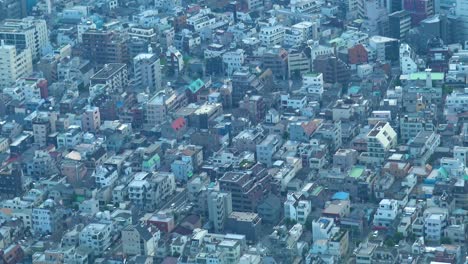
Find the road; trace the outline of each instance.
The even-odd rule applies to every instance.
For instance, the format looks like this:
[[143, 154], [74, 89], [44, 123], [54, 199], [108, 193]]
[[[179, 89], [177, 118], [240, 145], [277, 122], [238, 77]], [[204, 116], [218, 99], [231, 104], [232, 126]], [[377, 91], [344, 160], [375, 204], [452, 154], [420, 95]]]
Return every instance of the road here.
[[176, 190], [176, 194], [173, 195], [161, 208], [161, 210], [170, 209], [172, 204], [174, 204], [174, 207], [172, 208], [178, 208], [180, 207], [186, 202], [187, 198], [187, 190], [184, 188], [177, 188]]

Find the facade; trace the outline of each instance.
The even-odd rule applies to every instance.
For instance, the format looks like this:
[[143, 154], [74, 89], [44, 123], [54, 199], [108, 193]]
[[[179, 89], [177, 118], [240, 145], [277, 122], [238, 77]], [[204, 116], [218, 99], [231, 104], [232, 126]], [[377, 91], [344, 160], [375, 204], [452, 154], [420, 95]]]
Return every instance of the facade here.
[[32, 213], [32, 226], [34, 234], [41, 235], [48, 234], [52, 234], [57, 231], [61, 229], [59, 222], [61, 218], [61, 215], [56, 206], [55, 202], [51, 200], [47, 200], [39, 206], [33, 208]]
[[1, 39], [2, 43], [0, 46], [0, 59], [2, 62], [0, 66], [0, 88], [5, 88], [13, 86], [18, 79], [24, 77], [28, 77], [32, 72], [32, 61], [31, 52], [28, 48], [21, 50], [12, 45], [4, 45], [5, 41]]
[[98, 107], [88, 106], [87, 106], [84, 111], [82, 115], [81, 124], [82, 130], [86, 132], [98, 132], [101, 124], [101, 121], [100, 112]]
[[79, 235], [79, 244], [84, 247], [94, 252], [95, 255], [102, 254], [106, 249], [110, 247], [111, 243], [111, 233], [113, 229], [112, 225], [110, 224], [91, 223], [84, 227], [81, 231]]
[[408, 32], [411, 28], [411, 18], [410, 13], [404, 10], [402, 10], [390, 14], [389, 17], [389, 36], [392, 38], [398, 39], [402, 40], [405, 39]]
[[256, 164], [246, 172], [226, 172], [219, 180], [220, 186], [220, 190], [224, 192], [231, 192], [232, 196], [232, 207], [233, 211], [246, 212], [250, 212], [255, 211], [258, 205], [266, 196], [265, 190], [270, 190], [270, 181], [271, 177], [268, 175], [266, 170], [260, 164]]
[[459, 26], [459, 30], [458, 32], [460, 33], [459, 38], [461, 41], [468, 39], [468, 3], [465, 1], [461, 0], [457, 0], [456, 3], [456, 7], [455, 11], [458, 18]]
[[139, 88], [143, 90], [147, 89], [151, 92], [159, 92], [162, 88], [162, 84], [161, 67], [159, 58], [154, 54], [140, 54], [133, 58], [133, 64], [134, 76], [136, 83], [135, 85]]
[[138, 225], [130, 225], [121, 230], [122, 240], [122, 247], [123, 253], [131, 256], [138, 255], [154, 256], [158, 240], [159, 233], [153, 233], [149, 227]]
[[91, 80], [91, 85], [102, 84], [106, 85], [106, 88], [110, 91], [115, 91], [122, 92], [127, 89], [128, 83], [128, 73], [126, 64], [118, 63], [112, 63], [108, 64], [105, 64], [104, 67], [91, 77], [90, 82]]
[[226, 221], [228, 217], [232, 211], [232, 202], [231, 193], [218, 192], [214, 191], [209, 193], [207, 198], [208, 204], [208, 214], [210, 222], [212, 223], [215, 231], [217, 233], [223, 232], [225, 227]]
[[278, 151], [282, 144], [282, 139], [277, 135], [272, 134], [274, 135], [268, 135], [258, 146], [257, 144], [256, 151], [257, 161], [264, 164], [270, 168], [273, 164], [273, 158], [274, 154]]
[[129, 61], [127, 37], [124, 33], [121, 33], [116, 31], [104, 30], [89, 29], [82, 34], [82, 49], [84, 58], [91, 61], [96, 65], [102, 66], [111, 63], [125, 63]]
[[362, 153], [360, 157], [364, 162], [377, 165], [382, 163], [385, 159], [390, 149], [396, 146], [397, 139], [397, 135], [389, 123], [385, 122], [378, 122], [374, 127], [367, 135], [367, 152]]
[[384, 199], [380, 201], [379, 206], [374, 216], [373, 225], [383, 227], [387, 228], [391, 226], [395, 220], [399, 213], [398, 204], [399, 203], [395, 200]]
[[5, 45], [14, 45], [19, 53], [23, 50], [29, 49], [33, 60], [36, 61], [40, 59], [42, 55], [42, 50], [48, 45], [49, 41], [48, 31], [46, 21], [42, 19], [38, 19], [31, 17], [20, 19], [7, 19], [0, 24], [0, 40], [4, 40]]

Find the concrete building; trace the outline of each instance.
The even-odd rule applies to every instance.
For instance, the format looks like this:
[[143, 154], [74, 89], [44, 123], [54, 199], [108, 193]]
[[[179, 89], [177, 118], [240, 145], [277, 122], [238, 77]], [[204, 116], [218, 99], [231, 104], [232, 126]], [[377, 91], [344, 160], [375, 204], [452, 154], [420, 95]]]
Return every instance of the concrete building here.
[[256, 148], [256, 153], [257, 161], [264, 164], [270, 168], [273, 164], [273, 158], [274, 154], [278, 151], [282, 144], [282, 140], [280, 136], [273, 134], [269, 134]]
[[410, 13], [404, 10], [402, 10], [390, 14], [389, 17], [389, 36], [392, 38], [398, 39], [402, 40], [405, 39], [408, 32], [411, 28], [411, 18]]
[[94, 255], [99, 255], [109, 248], [111, 244], [111, 237], [112, 239], [111, 233], [113, 230], [112, 224], [91, 223], [84, 227], [81, 231], [79, 235], [79, 245], [92, 251]]
[[224, 192], [228, 192], [232, 193], [232, 205], [233, 211], [248, 212], [255, 211], [258, 205], [266, 196], [271, 186], [270, 185], [271, 176], [268, 175], [266, 170], [261, 164], [255, 164], [248, 171], [242, 172], [226, 172], [219, 180], [220, 190]]
[[399, 43], [398, 39], [393, 38], [389, 38], [381, 36], [372, 36], [369, 40], [369, 45], [372, 51], [371, 55], [375, 60], [383, 62], [386, 61], [397, 61], [399, 58]]
[[54, 201], [49, 199], [45, 201], [39, 206], [33, 208], [32, 213], [32, 225], [34, 234], [40, 235], [47, 234], [52, 234], [57, 231], [61, 229], [59, 222], [61, 219], [61, 215], [57, 209]]
[[[468, 38], [468, 2], [463, 0], [457, 0], [456, 2], [456, 6], [455, 11], [458, 18], [458, 22], [459, 22], [458, 26], [459, 28], [458, 33], [459, 31], [459, 39], [462, 41], [466, 41]], [[465, 43], [465, 48], [467, 48], [466, 44]]]
[[259, 234], [260, 236], [261, 219], [257, 213], [251, 212], [232, 212], [227, 219], [226, 225], [226, 229], [235, 234], [245, 235], [247, 241], [253, 241], [251, 242], [257, 241]]
[[383, 227], [387, 228], [391, 226], [397, 217], [399, 213], [398, 205], [398, 201], [394, 200], [384, 199], [380, 201], [379, 206], [374, 216], [373, 224], [376, 226]]
[[126, 34], [117, 31], [89, 29], [82, 33], [82, 49], [84, 58], [91, 61], [96, 65], [101, 66], [111, 63], [127, 63], [130, 59], [128, 55], [128, 38]]
[[403, 42], [400, 46], [399, 53], [400, 63], [400, 67], [402, 74], [410, 74], [418, 72], [420, 67], [418, 59], [415, 53], [411, 47], [407, 44]]
[[162, 88], [162, 82], [161, 67], [159, 57], [155, 54], [149, 54], [145, 53], [137, 55], [133, 59], [133, 63], [134, 77], [136, 82], [135, 84], [139, 89], [144, 90], [148, 89], [152, 93], [160, 91]]
[[231, 193], [213, 191], [209, 194], [207, 198], [208, 206], [208, 214], [210, 222], [213, 224], [214, 230], [217, 233], [223, 232], [228, 217], [232, 211], [232, 202]]
[[42, 51], [49, 43], [48, 30], [45, 20], [31, 17], [20, 19], [5, 19], [0, 25], [0, 40], [4, 40], [6, 45], [14, 45], [18, 51], [29, 49], [33, 60], [39, 60], [43, 54]]
[[174, 194], [176, 186], [175, 181], [175, 177], [173, 173], [159, 172], [148, 173], [146, 172], [139, 172], [134, 175], [133, 179], [128, 186], [128, 196], [130, 201], [139, 208], [146, 211], [152, 211], [161, 206], [163, 201], [164, 201]]
[[284, 203], [284, 218], [294, 221], [298, 223], [305, 224], [308, 218], [308, 217], [312, 210], [312, 205], [310, 200], [302, 199], [301, 196], [294, 193], [288, 193], [286, 200]]
[[157, 244], [160, 235], [159, 231], [154, 233], [149, 227], [142, 225], [130, 225], [121, 230], [122, 249], [124, 254], [132, 256], [137, 255], [154, 256], [156, 252]]
[[178, 94], [173, 91], [160, 91], [153, 96], [146, 104], [146, 120], [147, 124], [151, 129], [155, 126], [165, 122], [167, 118], [169, 112], [175, 111], [186, 104], [186, 98], [184, 93]]
[[373, 128], [367, 135], [367, 152], [362, 153], [359, 159], [368, 164], [381, 165], [387, 156], [390, 149], [395, 147], [397, 142], [397, 134], [393, 129], [388, 122], [378, 122]]
[[88, 106], [84, 109], [81, 120], [81, 127], [83, 131], [88, 132], [94, 132], [94, 133], [98, 132], [101, 124], [100, 112], [98, 107]]
[[105, 66], [90, 78], [91, 85], [102, 84], [106, 85], [107, 89], [111, 92], [123, 92], [128, 86], [128, 73], [126, 64], [118, 63], [111, 63], [103, 65]]
[[22, 50], [18, 49], [13, 45], [6, 45], [4, 40], [1, 40], [0, 51], [0, 61], [2, 62], [0, 65], [0, 88], [4, 88], [13, 86], [18, 79], [24, 77], [28, 77], [33, 72], [32, 66], [32, 62], [31, 51], [27, 48]]

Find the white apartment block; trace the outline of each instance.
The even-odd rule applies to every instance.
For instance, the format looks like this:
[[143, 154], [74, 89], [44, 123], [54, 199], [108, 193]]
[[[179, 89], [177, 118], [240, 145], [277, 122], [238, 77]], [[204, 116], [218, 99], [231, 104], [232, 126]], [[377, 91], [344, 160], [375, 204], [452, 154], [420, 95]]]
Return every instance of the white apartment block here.
[[373, 224], [376, 226], [386, 227], [390, 227], [398, 215], [399, 211], [398, 205], [398, 201], [396, 200], [395, 200], [384, 199], [380, 201], [379, 206], [374, 216]]
[[27, 49], [20, 51], [13, 45], [5, 45], [3, 39], [0, 48], [0, 88], [5, 88], [14, 85], [17, 80], [22, 77], [26, 77], [32, 73], [32, 62], [31, 51]]
[[49, 43], [48, 31], [46, 21], [42, 19], [37, 19], [33, 17], [27, 17], [22, 19], [6, 19], [0, 26], [0, 40], [4, 40], [6, 45], [14, 45], [18, 50], [30, 49], [33, 60], [38, 60], [42, 55], [42, 51]]
[[113, 229], [112, 224], [91, 223], [86, 226], [79, 234], [79, 244], [84, 247], [95, 252], [95, 254], [102, 254], [111, 244], [111, 232]]
[[416, 61], [416, 55], [412, 49], [408, 44], [404, 43], [403, 42], [400, 46], [399, 52], [400, 64], [400, 69], [403, 75], [404, 74], [409, 74], [419, 72], [418, 65]]
[[225, 68], [225, 72], [230, 76], [235, 72], [233, 71], [239, 70], [242, 66], [244, 63], [245, 57], [245, 53], [243, 49], [236, 49], [238, 50], [226, 52], [222, 56], [223, 64]]
[[134, 73], [135, 79], [137, 84], [142, 88], [147, 89], [151, 92], [156, 92], [161, 90], [162, 85], [162, 81], [160, 61], [158, 57], [154, 54], [148, 54], [140, 54], [134, 57], [133, 61]]
[[261, 42], [264, 46], [270, 47], [276, 45], [282, 44], [284, 39], [285, 31], [284, 27], [281, 25], [268, 25], [266, 26], [265, 26], [260, 29], [259, 38]]

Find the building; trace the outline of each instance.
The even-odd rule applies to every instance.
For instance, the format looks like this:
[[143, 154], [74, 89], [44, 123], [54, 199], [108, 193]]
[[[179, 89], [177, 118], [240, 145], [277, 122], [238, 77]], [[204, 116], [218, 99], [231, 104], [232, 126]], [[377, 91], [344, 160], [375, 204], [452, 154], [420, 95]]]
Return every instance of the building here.
[[32, 211], [32, 226], [34, 234], [41, 235], [48, 234], [52, 234], [60, 230], [61, 226], [59, 223], [62, 215], [56, 207], [56, 203], [51, 199], [44, 201], [39, 207], [34, 207]]
[[390, 14], [389, 17], [389, 37], [402, 40], [405, 39], [408, 32], [411, 28], [411, 17], [410, 13], [404, 10], [402, 10]]
[[173, 173], [161, 172], [139, 172], [134, 175], [133, 179], [128, 186], [128, 196], [130, 201], [137, 207], [147, 211], [152, 211], [161, 206], [163, 201], [167, 200], [170, 196], [174, 194], [176, 186], [175, 181], [175, 177]]
[[270, 134], [259, 144], [257, 145], [256, 149], [256, 153], [257, 161], [264, 164], [270, 168], [273, 164], [273, 158], [274, 154], [278, 151], [282, 144], [282, 140], [280, 136], [274, 134]]
[[10, 164], [4, 165], [0, 170], [0, 197], [4, 198], [9, 198], [20, 197], [23, 193], [23, 172], [19, 164]]
[[49, 43], [48, 30], [45, 20], [31, 17], [20, 19], [5, 19], [0, 25], [0, 40], [4, 40], [6, 45], [14, 45], [19, 52], [29, 49], [33, 60], [39, 60], [43, 54], [42, 51]]
[[225, 226], [227, 218], [231, 214], [232, 210], [232, 202], [231, 193], [223, 192], [218, 192], [214, 191], [209, 193], [207, 198], [208, 206], [208, 218], [212, 224], [216, 233], [220, 233], [224, 231]]
[[81, 231], [79, 235], [79, 245], [92, 251], [94, 255], [99, 255], [105, 252], [111, 245], [111, 241], [113, 228], [112, 224], [91, 223], [84, 227]]
[[301, 195], [294, 193], [288, 193], [286, 200], [284, 203], [284, 218], [288, 219], [298, 223], [305, 224], [308, 219], [308, 217], [312, 210], [312, 205], [310, 200], [302, 199]]
[[263, 65], [264, 69], [270, 69], [274, 77], [285, 80], [288, 76], [288, 52], [284, 49], [279, 46], [275, 46], [269, 49], [263, 54], [261, 58]]
[[311, 68], [311, 63], [310, 59], [303, 50], [295, 49], [291, 50], [289, 50], [288, 55], [287, 62], [288, 60], [288, 75], [290, 79], [297, 78], [306, 73], [310, 72]]
[[232, 212], [228, 217], [226, 223], [226, 229], [235, 234], [245, 235], [246, 239], [253, 242], [257, 241], [259, 235], [261, 224], [261, 219], [257, 213], [251, 212]]
[[367, 135], [367, 152], [361, 153], [360, 159], [367, 164], [371, 164], [379, 166], [386, 158], [389, 152], [389, 150], [395, 147], [397, 142], [397, 134], [393, 129], [388, 122], [378, 122], [373, 128]]
[[323, 75], [324, 82], [333, 84], [338, 83], [345, 84], [349, 82], [351, 74], [349, 66], [344, 62], [340, 59], [334, 56], [330, 55], [319, 55], [313, 62], [313, 68], [315, 72], [322, 73]]
[[240, 101], [239, 106], [239, 108], [244, 109], [248, 111], [250, 120], [255, 121], [253, 122], [259, 123], [264, 120], [266, 113], [266, 105], [264, 101], [262, 96], [254, 95], [250, 96], [250, 97], [246, 95], [244, 99], [245, 100]]
[[222, 58], [224, 70], [227, 75], [230, 76], [236, 71], [240, 69], [244, 63], [245, 57], [245, 51], [242, 49], [236, 49], [238, 50], [229, 51], [222, 54]]
[[89, 29], [82, 34], [82, 52], [83, 58], [92, 61], [95, 65], [102, 66], [111, 63], [127, 63], [130, 59], [128, 55], [128, 42], [126, 34], [115, 31], [107, 30]]
[[121, 92], [125, 91], [128, 86], [128, 73], [126, 64], [120, 63], [111, 63], [103, 65], [105, 66], [90, 78], [91, 85], [104, 84], [109, 91], [114, 92]]
[[434, 14], [434, 1], [430, 0], [403, 0], [403, 9], [409, 12], [411, 16], [412, 24], [413, 26], [418, 25], [421, 21], [430, 16]]
[[249, 71], [248, 68], [243, 68], [234, 72], [232, 76], [232, 102], [233, 106], [238, 106], [240, 101], [244, 98], [248, 91], [259, 92], [263, 89], [263, 85], [257, 76]]
[[[468, 2], [467, 2], [463, 0], [457, 0], [456, 3], [456, 7], [455, 12], [458, 18], [458, 23], [459, 31], [458, 29], [459, 35], [459, 40], [464, 41], [468, 40]], [[465, 47], [466, 49], [466, 45], [465, 43]]]
[[380, 201], [380, 202], [376, 212], [374, 215], [373, 223], [375, 226], [388, 228], [392, 226], [399, 213], [398, 205], [398, 201], [394, 200], [384, 199]]
[[153, 232], [149, 227], [142, 225], [130, 225], [121, 230], [122, 249], [124, 254], [132, 256], [137, 255], [154, 256], [159, 238], [160, 234], [159, 232]]
[[259, 38], [263, 45], [267, 47], [271, 47], [275, 45], [278, 45], [283, 43], [285, 33], [285, 29], [282, 25], [274, 24], [270, 24], [260, 28], [259, 37]]
[[0, 88], [5, 88], [13, 86], [17, 80], [21, 78], [28, 77], [33, 72], [32, 65], [32, 61], [31, 52], [28, 48], [21, 50], [12, 45], [6, 45], [4, 40], [1, 40], [0, 51], [0, 61], [3, 61], [0, 65]]
[[101, 124], [100, 112], [98, 107], [88, 106], [84, 109], [81, 120], [81, 127], [84, 132], [94, 132], [94, 133], [98, 132]]
[[[437, 147], [440, 145], [440, 135], [432, 131], [420, 131], [414, 138], [409, 141], [409, 154], [414, 161], [414, 165], [425, 166], [435, 152]], [[455, 151], [454, 154], [455, 156]]]
[[264, 167], [260, 164], [256, 164], [246, 171], [242, 172], [226, 172], [219, 180], [220, 190], [224, 192], [230, 192], [232, 195], [232, 207], [233, 211], [246, 212], [250, 212], [255, 211], [258, 205], [266, 196], [270, 187], [270, 180], [271, 178]]
[[400, 46], [399, 53], [400, 63], [400, 67], [402, 74], [410, 74], [414, 73], [419, 72], [420, 64], [417, 57], [416, 53], [413, 50], [408, 44], [404, 43], [403, 42]]
[[444, 233], [444, 229], [447, 227], [448, 221], [448, 214], [447, 209], [436, 207], [430, 207], [425, 210], [423, 215], [424, 221], [424, 236], [426, 240], [439, 242], [442, 237]]
[[369, 40], [369, 45], [372, 51], [372, 56], [375, 60], [383, 62], [388, 61], [397, 61], [399, 58], [399, 40], [397, 39], [380, 36], [372, 36]]
[[144, 53], [138, 55], [133, 58], [133, 65], [135, 84], [139, 89], [144, 90], [148, 89], [152, 93], [160, 91], [162, 88], [162, 80], [160, 60], [156, 54], [148, 54]]
[[146, 120], [148, 127], [152, 128], [157, 125], [159, 125], [167, 121], [168, 113], [175, 111], [186, 104], [186, 97], [184, 92], [179, 94], [173, 91], [160, 91], [153, 96], [146, 104]]
[[329, 240], [332, 234], [332, 230], [335, 225], [335, 222], [333, 218], [321, 217], [319, 219], [315, 220], [312, 221], [312, 241], [314, 242], [320, 240]]

